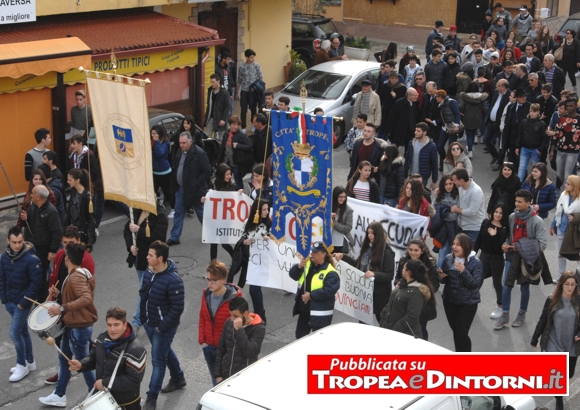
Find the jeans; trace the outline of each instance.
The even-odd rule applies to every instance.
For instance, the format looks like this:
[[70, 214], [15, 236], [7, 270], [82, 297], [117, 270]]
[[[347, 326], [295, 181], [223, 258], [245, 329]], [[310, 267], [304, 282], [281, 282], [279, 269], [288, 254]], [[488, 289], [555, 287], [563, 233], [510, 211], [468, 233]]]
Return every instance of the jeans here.
[[[175, 194], [175, 200], [174, 217], [173, 226], [170, 235], [170, 239], [179, 243], [182, 232], [185, 215], [185, 208], [183, 200], [184, 196], [183, 186], [180, 186], [178, 191]], [[200, 223], [203, 223], [203, 204], [200, 202], [193, 206], [195, 212]]]
[[14, 344], [16, 351], [16, 361], [18, 365], [26, 366], [26, 362], [30, 363], [34, 362], [31, 337], [30, 337], [27, 320], [30, 311], [30, 307], [27, 309], [19, 309], [17, 304], [9, 302], [4, 306], [12, 318], [10, 324], [9, 335]]
[[524, 181], [527, 171], [529, 159], [533, 160], [532, 161], [532, 165], [538, 163], [540, 160], [540, 154], [537, 149], [532, 149], [524, 147], [520, 147], [520, 160], [518, 172], [518, 175], [521, 181]]
[[[504, 274], [503, 278], [502, 299], [502, 308], [504, 313], [509, 313], [511, 302], [511, 293], [513, 288], [506, 286], [505, 284], [510, 266], [510, 261], [506, 259]], [[526, 313], [530, 297], [530, 284], [528, 283], [526, 284], [521, 284], [520, 287], [521, 293], [520, 310]]]
[[[137, 307], [134, 315], [133, 316], [133, 320], [132, 324], [135, 326], [141, 326], [140, 315], [140, 307], [141, 299], [139, 296]], [[142, 286], [142, 282], [145, 271], [136, 269], [137, 276], [138, 276], [139, 284], [139, 288], [140, 290]], [[134, 262], [137, 263], [137, 260]]]
[[247, 111], [249, 106], [251, 114], [251, 119], [256, 114], [257, 110], [257, 104], [255, 103], [250, 105], [250, 91], [245, 91], [241, 90], [240, 95], [241, 119], [242, 124], [241, 125], [241, 129], [244, 130], [246, 129], [247, 119]]
[[243, 179], [244, 175], [242, 175], [242, 168], [238, 166], [231, 166], [237, 190], [244, 189], [243, 184]]
[[232, 115], [234, 106], [235, 96], [235, 88], [231, 88], [230, 91], [230, 108], [228, 117], [230, 117]]
[[387, 198], [381, 195], [380, 196], [381, 204], [396, 208], [398, 205], [399, 198]]
[[473, 145], [475, 137], [476, 139], [477, 133], [477, 129], [465, 129], [466, 138], [467, 142], [467, 149], [468, 151], [472, 151], [473, 149]]
[[[75, 359], [79, 361], [88, 356], [89, 352], [93, 328], [90, 326], [81, 328], [71, 328], [65, 327], [61, 343], [60, 348], [65, 355], [70, 358], [74, 355]], [[70, 373], [68, 361], [59, 353], [59, 375], [55, 393], [61, 397], [65, 395], [70, 376]], [[93, 388], [96, 379], [94, 371], [88, 371], [82, 373], [89, 391]]]
[[93, 214], [97, 229], [100, 225], [100, 223], [104, 214], [105, 199], [104, 198], [104, 190], [95, 190], [93, 198], [94, 213]]
[[451, 245], [454, 238], [452, 239], [448, 239], [448, 240], [442, 247], [439, 251], [438, 255], [437, 268], [441, 268], [443, 262], [446, 256], [451, 253], [452, 249], [451, 250]]
[[221, 141], [222, 138], [225, 132], [226, 131], [219, 131], [219, 129], [214, 129], [214, 122], [213, 118], [209, 118], [207, 122], [206, 129], [206, 134], [207, 134], [209, 138], [213, 138], [217, 140], [217, 141]]
[[457, 141], [457, 135], [453, 135], [447, 134], [446, 130], [441, 130], [441, 131], [437, 147], [439, 155], [439, 160], [441, 164], [446, 156], [446, 151], [445, 147], [447, 143], [452, 144], [452, 143]]
[[575, 166], [578, 155], [578, 152], [566, 152], [556, 151], [556, 160], [557, 168], [556, 170], [558, 178], [564, 183], [567, 181], [568, 176], [572, 174]]
[[480, 254], [480, 259], [482, 266], [483, 277], [486, 278], [491, 276], [493, 285], [496, 295], [496, 303], [498, 306], [502, 306], [502, 277], [504, 269], [505, 263], [503, 255], [495, 254], [488, 254], [482, 250]]
[[479, 230], [475, 231], [470, 231], [461, 229], [461, 233], [468, 235], [472, 242], [472, 246], [474, 245], [477, 240], [479, 234]]
[[[218, 250], [218, 244], [211, 244], [210, 247], [210, 260], [213, 260], [217, 258]], [[230, 255], [230, 258], [233, 254], [233, 249], [232, 245], [226, 244], [221, 244], [222, 248]]]
[[151, 379], [149, 385], [149, 389], [146, 396], [153, 398], [157, 398], [161, 389], [167, 366], [169, 369], [171, 379], [182, 379], [184, 376], [183, 371], [181, 370], [179, 361], [175, 353], [171, 347], [172, 342], [178, 327], [171, 328], [164, 334], [159, 333], [154, 327], [145, 324], [145, 329], [147, 336], [151, 343], [151, 361], [153, 368]]
[[153, 178], [155, 194], [157, 195], [157, 199], [159, 199], [158, 193], [160, 187], [164, 197], [164, 201], [171, 202], [171, 197], [172, 197], [170, 189], [171, 177], [171, 173], [167, 173], [169, 174], [161, 175], [153, 174]]
[[250, 294], [252, 302], [254, 313], [259, 315], [263, 318], [262, 316], [265, 312], [264, 306], [263, 297], [261, 286], [250, 285]]
[[[566, 269], [567, 261], [567, 259], [558, 255], [558, 273], [559, 271], [558, 279]], [[565, 232], [560, 231], [560, 229], [556, 228], [557, 232], [558, 248], [558, 252], [559, 252], [562, 245], [563, 239], [564, 241]]]
[[472, 350], [471, 340], [468, 334], [478, 308], [478, 304], [466, 305], [457, 305], [444, 300], [443, 303], [446, 316], [449, 324], [453, 332], [454, 343], [456, 352], [471, 352]]
[[499, 154], [495, 146], [496, 141], [499, 136], [500, 138], [500, 133], [498, 129], [497, 130], [493, 122], [489, 121], [485, 127], [485, 132], [483, 136], [483, 142], [492, 158], [498, 158]]
[[217, 386], [217, 382], [214, 376], [214, 366], [216, 358], [217, 353], [217, 349], [215, 346], [207, 345], [206, 347], [202, 348], [204, 356], [205, 359], [207, 364], [210, 375], [211, 381], [213, 386]]

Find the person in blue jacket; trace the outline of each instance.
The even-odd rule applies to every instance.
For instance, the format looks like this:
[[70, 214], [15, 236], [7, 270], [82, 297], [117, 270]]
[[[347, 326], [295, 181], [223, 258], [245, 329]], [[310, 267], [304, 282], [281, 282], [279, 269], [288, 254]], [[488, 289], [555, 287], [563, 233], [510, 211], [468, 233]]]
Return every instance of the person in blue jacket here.
[[171, 186], [171, 174], [172, 170], [171, 163], [171, 146], [170, 141], [163, 127], [159, 125], [154, 125], [151, 129], [152, 159], [154, 190], [157, 196], [160, 187], [164, 196], [164, 200], [172, 203]]
[[298, 286], [293, 309], [293, 316], [299, 315], [295, 334], [297, 339], [307, 335], [311, 332], [330, 325], [332, 321], [336, 294], [340, 287], [340, 278], [335, 269], [335, 261], [322, 242], [315, 242], [311, 247], [311, 255], [309, 260], [301, 258], [300, 263], [293, 265], [289, 272], [290, 277], [298, 282]]
[[533, 165], [531, 174], [526, 178], [521, 187], [521, 189], [526, 189], [532, 193], [532, 206], [538, 215], [543, 219], [547, 218], [550, 210], [554, 209], [557, 205], [558, 197], [556, 194], [556, 186], [548, 177], [548, 169], [545, 163], [539, 162]]
[[32, 304], [27, 298], [34, 300], [39, 296], [42, 282], [42, 271], [40, 259], [36, 256], [34, 246], [29, 242], [25, 242], [20, 226], [13, 226], [8, 233], [8, 245], [5, 252], [0, 256], [0, 300], [12, 318], [10, 325], [9, 334], [14, 344], [16, 351], [16, 366], [10, 370], [12, 374], [9, 378], [9, 382], [16, 382], [21, 380], [31, 371], [37, 370], [33, 354], [32, 343], [28, 328], [27, 320]]
[[[140, 313], [140, 320], [151, 343], [151, 360], [153, 369], [144, 409], [152, 410], [156, 408], [157, 397], [160, 392], [168, 393], [186, 386], [186, 381], [179, 360], [171, 347], [171, 344], [179, 326], [181, 316], [184, 310], [184, 285], [174, 262], [168, 258], [169, 254], [169, 246], [161, 241], [155, 241], [149, 245], [149, 250], [147, 256], [148, 268], [144, 274], [140, 291], [141, 302]], [[161, 388], [167, 366], [170, 372], [170, 379], [167, 385]]]

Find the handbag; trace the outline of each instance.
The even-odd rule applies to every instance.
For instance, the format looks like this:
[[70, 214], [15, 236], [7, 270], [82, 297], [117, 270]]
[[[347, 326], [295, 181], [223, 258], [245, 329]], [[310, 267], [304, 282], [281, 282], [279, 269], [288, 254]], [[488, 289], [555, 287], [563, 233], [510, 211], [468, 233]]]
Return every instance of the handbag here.
[[446, 127], [446, 133], [449, 135], [459, 135], [463, 132], [465, 127], [461, 120], [458, 126], [458, 130], [456, 131], [455, 132], [454, 128], [449, 127], [455, 124], [445, 124], [445, 121], [443, 117], [443, 113], [441, 113], [441, 117]]
[[563, 47], [559, 47], [554, 53], [554, 59], [557, 61], [561, 61], [563, 58]]

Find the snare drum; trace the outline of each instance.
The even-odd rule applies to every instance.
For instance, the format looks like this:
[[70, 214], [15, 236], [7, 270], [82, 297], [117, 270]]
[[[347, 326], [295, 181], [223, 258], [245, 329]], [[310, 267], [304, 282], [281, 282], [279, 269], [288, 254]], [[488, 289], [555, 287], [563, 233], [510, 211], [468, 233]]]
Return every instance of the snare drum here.
[[86, 399], [80, 404], [71, 410], [123, 410], [117, 403], [109, 391], [105, 389], [91, 396]]
[[[28, 318], [28, 325], [31, 330], [38, 335], [41, 339], [46, 340], [49, 336], [55, 339], [59, 336], [63, 334], [65, 327], [61, 320], [61, 315], [52, 317], [49, 314], [47, 309], [42, 306], [37, 306], [30, 314]], [[48, 307], [59, 306], [58, 303], [52, 301], [48, 301], [43, 304]]]

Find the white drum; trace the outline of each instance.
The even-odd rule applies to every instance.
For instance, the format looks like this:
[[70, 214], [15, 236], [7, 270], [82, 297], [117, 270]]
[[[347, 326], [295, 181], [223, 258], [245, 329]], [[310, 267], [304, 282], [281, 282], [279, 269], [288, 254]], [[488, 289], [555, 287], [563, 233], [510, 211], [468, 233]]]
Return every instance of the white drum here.
[[91, 396], [86, 399], [80, 404], [71, 410], [123, 410], [117, 403], [109, 391], [105, 389]]
[[[52, 317], [49, 314], [47, 309], [42, 306], [37, 306], [30, 314], [28, 318], [28, 325], [31, 330], [44, 340], [50, 337], [55, 339], [59, 336], [63, 334], [65, 326], [61, 319], [61, 315]], [[57, 302], [48, 301], [43, 304], [48, 307], [59, 306]]]

